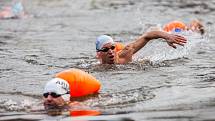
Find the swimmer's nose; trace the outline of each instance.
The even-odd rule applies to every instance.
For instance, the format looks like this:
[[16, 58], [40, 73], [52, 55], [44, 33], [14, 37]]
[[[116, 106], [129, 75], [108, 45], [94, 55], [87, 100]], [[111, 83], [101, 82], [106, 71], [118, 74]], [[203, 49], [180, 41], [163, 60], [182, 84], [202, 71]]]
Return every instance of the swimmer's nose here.
[[50, 95], [47, 96], [49, 97], [45, 98], [49, 101], [50, 101], [54, 98]]
[[108, 56], [111, 58], [115, 57], [114, 56], [114, 54], [113, 50], [112, 50], [108, 52]]
[[114, 51], [115, 50], [109, 49], [108, 52], [110, 54], [112, 54]]

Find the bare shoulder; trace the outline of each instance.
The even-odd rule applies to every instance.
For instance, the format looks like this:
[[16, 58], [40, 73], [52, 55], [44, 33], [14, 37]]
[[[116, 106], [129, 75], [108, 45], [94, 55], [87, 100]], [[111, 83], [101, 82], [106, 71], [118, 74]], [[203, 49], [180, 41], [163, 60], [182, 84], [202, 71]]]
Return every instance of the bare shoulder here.
[[118, 59], [119, 63], [122, 63], [120, 64], [126, 63], [132, 61], [132, 58], [134, 50], [131, 44], [129, 44], [125, 46], [122, 50], [117, 53], [119, 58], [118, 57], [119, 61]]

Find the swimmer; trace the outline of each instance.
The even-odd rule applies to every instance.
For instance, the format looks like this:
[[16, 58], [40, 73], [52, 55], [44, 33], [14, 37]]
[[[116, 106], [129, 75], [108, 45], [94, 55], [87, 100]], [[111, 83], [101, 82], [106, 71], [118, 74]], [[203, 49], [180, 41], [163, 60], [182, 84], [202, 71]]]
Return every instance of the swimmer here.
[[21, 2], [18, 2], [16, 3], [12, 6], [10, 6], [4, 7], [2, 11], [0, 11], [0, 19], [11, 19], [22, 18], [26, 17], [26, 13], [24, 12], [24, 8]]
[[186, 24], [180, 21], [174, 21], [170, 22], [163, 27], [163, 30], [170, 33], [173, 32], [189, 31], [200, 33], [202, 36], [205, 32], [205, 30], [203, 24], [198, 20], [192, 20], [191, 22], [186, 25]]
[[96, 56], [99, 60], [101, 64], [125, 64], [132, 61], [132, 56], [138, 51], [142, 48], [151, 40], [160, 38], [165, 39], [169, 46], [170, 46], [176, 49], [176, 44], [179, 45], [184, 46], [184, 44], [188, 41], [183, 37], [178, 35], [170, 34], [166, 32], [160, 31], [149, 31], [151, 32], [147, 32], [139, 37], [135, 40], [121, 49], [121, 50], [116, 51], [117, 44], [114, 41], [111, 36], [106, 35], [102, 35], [96, 38]]
[[[46, 83], [43, 94], [43, 102], [45, 110], [49, 113], [53, 111], [55, 109], [54, 114], [56, 114], [56, 109], [62, 109], [76, 105], [74, 106], [81, 105], [73, 100], [77, 99], [76, 98], [85, 96], [98, 93], [100, 89], [101, 85], [99, 81], [95, 78], [89, 74], [85, 72], [78, 69], [69, 69], [56, 74], [55, 78], [54, 78]], [[100, 113], [98, 111], [90, 110], [85, 111], [81, 110], [83, 111], [75, 111], [70, 112], [72, 116], [73, 115], [80, 115], [84, 113], [88, 115], [96, 115]]]

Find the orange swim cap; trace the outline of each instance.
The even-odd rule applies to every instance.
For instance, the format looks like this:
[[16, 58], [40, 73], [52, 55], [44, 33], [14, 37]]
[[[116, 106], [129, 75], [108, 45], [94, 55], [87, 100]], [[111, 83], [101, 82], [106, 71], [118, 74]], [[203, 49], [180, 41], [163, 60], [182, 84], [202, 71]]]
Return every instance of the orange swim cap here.
[[163, 30], [167, 32], [175, 31], [176, 32], [183, 30], [185, 30], [187, 28], [185, 24], [183, 22], [177, 21], [173, 21], [169, 23], [164, 26]]

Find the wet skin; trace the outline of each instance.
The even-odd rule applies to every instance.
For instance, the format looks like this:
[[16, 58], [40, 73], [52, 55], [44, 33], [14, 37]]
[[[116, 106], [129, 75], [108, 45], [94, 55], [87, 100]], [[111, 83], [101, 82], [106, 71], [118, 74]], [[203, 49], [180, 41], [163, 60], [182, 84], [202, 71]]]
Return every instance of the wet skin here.
[[112, 45], [114, 44], [109, 43], [105, 44], [102, 48], [102, 49], [106, 48], [110, 49], [106, 52], [105, 52], [100, 51], [99, 53], [100, 58], [101, 56], [102, 63], [113, 64], [115, 63], [116, 59], [116, 52], [114, 48], [112, 51], [111, 47], [115, 45]]
[[[165, 39], [169, 46], [170, 46], [176, 49], [177, 48], [176, 45], [185, 46], [183, 45], [187, 42], [186, 38], [183, 37], [178, 35], [169, 34], [165, 32], [159, 31], [152, 31], [144, 34], [126, 46], [121, 51], [117, 53], [115, 49], [114, 50], [110, 49], [106, 52], [102, 52], [102, 51], [97, 52], [97, 56], [99, 60], [100, 59], [101, 64], [113, 64], [117, 63], [120, 64], [124, 64], [132, 61], [132, 58], [133, 54], [134, 54], [142, 48], [151, 40], [160, 38]], [[113, 47], [112, 43], [107, 43], [101, 48], [111, 48], [112, 45]]]
[[55, 98], [50, 95], [49, 94], [47, 98], [43, 97], [43, 102], [45, 109], [50, 109], [62, 107], [66, 105], [66, 103], [61, 96], [56, 98]]

